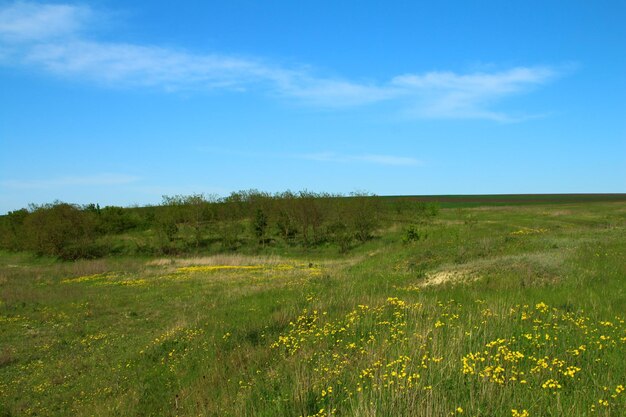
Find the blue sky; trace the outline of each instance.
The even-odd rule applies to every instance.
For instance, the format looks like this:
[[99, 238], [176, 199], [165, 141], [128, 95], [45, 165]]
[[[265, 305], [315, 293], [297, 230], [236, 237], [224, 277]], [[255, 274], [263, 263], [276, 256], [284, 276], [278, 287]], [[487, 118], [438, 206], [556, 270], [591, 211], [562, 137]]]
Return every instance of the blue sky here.
[[159, 203], [162, 195], [201, 193], [224, 195], [236, 190], [254, 188], [271, 192], [302, 189], [346, 193], [360, 189], [378, 194], [444, 194], [626, 192], [626, 24], [625, 1], [427, 2], [248, 1], [182, 2], [161, 1], [17, 2], [0, 0], [0, 213], [57, 199], [82, 204], [93, 202], [120, 205]]

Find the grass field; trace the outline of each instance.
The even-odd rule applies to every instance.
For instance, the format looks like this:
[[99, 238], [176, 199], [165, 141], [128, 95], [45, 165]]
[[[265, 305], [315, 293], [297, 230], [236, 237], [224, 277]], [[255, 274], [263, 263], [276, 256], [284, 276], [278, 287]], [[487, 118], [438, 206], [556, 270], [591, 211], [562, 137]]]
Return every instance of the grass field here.
[[276, 250], [270, 247], [255, 252], [173, 259], [111, 258], [70, 263], [6, 252], [0, 255], [0, 416], [16, 415], [345, 416], [626, 416], [626, 203], [622, 202], [586, 202], [444, 208], [433, 221], [419, 225], [419, 239], [406, 243], [404, 226], [389, 224], [377, 231], [376, 238], [344, 255], [326, 250]]

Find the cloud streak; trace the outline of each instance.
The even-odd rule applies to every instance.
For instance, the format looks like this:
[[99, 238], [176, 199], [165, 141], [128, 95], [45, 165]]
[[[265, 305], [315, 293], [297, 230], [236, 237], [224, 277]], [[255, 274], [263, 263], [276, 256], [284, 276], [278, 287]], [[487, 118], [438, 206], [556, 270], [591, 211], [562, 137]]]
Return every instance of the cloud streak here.
[[518, 67], [498, 72], [461, 74], [445, 71], [438, 71], [421, 74], [406, 73], [377, 83], [321, 76], [311, 71], [268, 63], [261, 59], [244, 58], [223, 54], [200, 54], [168, 47], [127, 43], [104, 42], [90, 37], [86, 29], [97, 14], [86, 6], [41, 4], [18, 2], [0, 8], [0, 65], [34, 68], [66, 78], [92, 81], [102, 85], [126, 88], [157, 88], [166, 91], [204, 91], [217, 89], [241, 92], [256, 91], [313, 106], [325, 108], [347, 108], [387, 102], [395, 103], [411, 116], [423, 118], [447, 118], [488, 119], [502, 122], [520, 120], [507, 114], [493, 109], [497, 102], [513, 95], [523, 93], [551, 81], [560, 74], [551, 67]]
[[71, 5], [54, 5], [19, 2], [0, 8], [0, 37], [17, 42], [47, 40], [75, 34], [81, 30], [86, 22], [90, 20], [92, 14], [89, 8]]
[[204, 146], [193, 149], [196, 151], [207, 152], [216, 155], [224, 155], [248, 158], [267, 158], [291, 160], [305, 160], [322, 162], [343, 163], [361, 163], [392, 166], [419, 166], [423, 165], [422, 161], [412, 157], [407, 157], [379, 154], [342, 154], [330, 151], [292, 154], [282, 153], [266, 153], [246, 152], [239, 150], [229, 150]]
[[71, 176], [48, 179], [22, 180], [6, 180], [0, 181], [0, 186], [13, 189], [43, 189], [73, 187], [94, 186], [112, 186], [132, 183], [137, 181], [141, 178], [133, 176], [120, 174], [98, 174], [100, 175], [82, 176]]

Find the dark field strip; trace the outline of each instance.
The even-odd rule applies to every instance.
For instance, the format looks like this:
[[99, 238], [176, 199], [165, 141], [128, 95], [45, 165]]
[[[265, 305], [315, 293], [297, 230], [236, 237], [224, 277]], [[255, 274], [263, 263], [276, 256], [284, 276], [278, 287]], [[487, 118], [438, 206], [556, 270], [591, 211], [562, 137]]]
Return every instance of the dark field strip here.
[[484, 195], [438, 195], [416, 196], [385, 196], [384, 199], [417, 201], [431, 203], [437, 203], [443, 208], [468, 207], [491, 206], [514, 205], [551, 204], [576, 203], [607, 202], [626, 202], [626, 194], [622, 193], [609, 193], [605, 194], [506, 194]]

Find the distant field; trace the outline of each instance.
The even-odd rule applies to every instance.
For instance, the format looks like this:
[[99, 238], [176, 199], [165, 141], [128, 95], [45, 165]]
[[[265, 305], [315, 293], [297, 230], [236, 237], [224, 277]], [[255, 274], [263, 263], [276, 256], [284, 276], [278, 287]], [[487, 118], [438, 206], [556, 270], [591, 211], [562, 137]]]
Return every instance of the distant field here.
[[443, 207], [466, 207], [490, 205], [513, 205], [536, 204], [588, 203], [591, 202], [626, 202], [626, 194], [507, 194], [497, 194], [493, 195], [447, 195], [425, 196], [394, 196], [384, 197], [391, 199], [405, 198], [409, 199], [413, 198], [425, 202], [434, 202], [438, 203]]
[[373, 238], [341, 255], [335, 246], [302, 247], [270, 244], [244, 250], [205, 255], [111, 257], [71, 262], [13, 252], [0, 252], [0, 415], [63, 416], [153, 415], [190, 416], [625, 416], [626, 410], [626, 195], [455, 196], [431, 197], [443, 206], [438, 215], [413, 222], [381, 222]]

